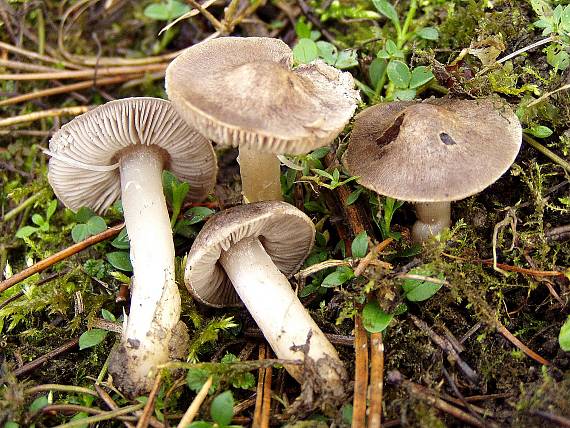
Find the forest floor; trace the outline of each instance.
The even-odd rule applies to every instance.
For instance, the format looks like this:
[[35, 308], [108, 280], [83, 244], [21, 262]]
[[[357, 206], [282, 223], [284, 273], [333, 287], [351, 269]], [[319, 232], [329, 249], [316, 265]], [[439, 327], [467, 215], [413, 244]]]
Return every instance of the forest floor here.
[[[0, 425], [5, 427], [86, 426], [85, 418], [96, 426], [174, 427], [210, 375], [214, 382], [193, 426], [264, 426], [366, 426], [399, 426], [430, 427], [453, 426], [570, 427], [570, 150], [570, 1], [558, 0], [285, 0], [240, 2], [206, 1], [210, 17], [192, 10], [193, 1], [69, 0], [0, 0], [0, 284]], [[119, 226], [123, 220], [119, 203], [100, 217], [86, 208], [74, 213], [57, 200], [47, 180], [48, 157], [44, 152], [53, 133], [71, 118], [109, 100], [135, 96], [166, 97], [163, 71], [179, 50], [218, 35], [278, 37], [292, 47], [297, 64], [319, 59], [353, 74], [363, 99], [358, 111], [379, 102], [436, 97], [471, 99], [494, 95], [509, 103], [522, 123], [524, 137], [520, 153], [510, 170], [483, 192], [452, 204], [452, 228], [422, 246], [410, 242], [414, 206], [380, 196], [358, 185], [339, 163], [353, 123], [330, 146], [305, 156], [290, 157], [282, 169], [284, 199], [306, 212], [317, 226], [316, 245], [300, 273], [291, 280], [305, 306], [336, 347], [350, 374], [345, 402], [338, 408], [325, 405], [315, 408], [306, 390], [318, 374], [308, 369], [303, 405], [292, 406], [302, 389], [280, 366], [264, 362], [272, 356], [250, 315], [242, 308], [210, 309], [193, 302], [179, 275], [183, 319], [190, 331], [190, 344], [182, 371], [164, 367], [150, 395], [130, 401], [114, 388], [107, 374], [107, 357], [118, 338], [119, 320], [128, 307], [129, 262]], [[177, 261], [179, 268], [204, 220], [216, 211], [242, 203], [236, 150], [216, 147], [220, 171], [215, 192], [202, 204], [185, 203], [174, 227]], [[48, 258], [61, 251], [63, 256], [56, 264]], [[76, 243], [86, 239], [92, 244], [78, 250]], [[31, 275], [24, 278], [16, 275], [31, 266]], [[167, 193], [172, 191], [172, 177], [166, 177]]]

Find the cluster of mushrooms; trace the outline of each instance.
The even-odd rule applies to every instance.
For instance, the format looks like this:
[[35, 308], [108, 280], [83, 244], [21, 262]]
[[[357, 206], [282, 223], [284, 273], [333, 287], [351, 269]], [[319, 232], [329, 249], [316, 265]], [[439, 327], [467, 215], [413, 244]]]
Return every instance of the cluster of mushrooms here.
[[[135, 396], [151, 389], [151, 374], [156, 366], [185, 354], [174, 346], [186, 333], [180, 318], [180, 297], [175, 278], [173, 237], [161, 179], [164, 168], [191, 184], [189, 197], [196, 202], [205, 198], [215, 186], [217, 163], [211, 142], [238, 147], [244, 204], [218, 213], [208, 220], [196, 238], [187, 257], [185, 284], [196, 300], [213, 307], [246, 305], [279, 359], [312, 361], [321, 377], [321, 393], [339, 401], [344, 398], [347, 374], [338, 354], [300, 302], [287, 279], [298, 270], [312, 249], [315, 229], [310, 217], [281, 199], [279, 154], [302, 154], [332, 143], [354, 114], [360, 99], [351, 75], [318, 61], [293, 68], [291, 49], [279, 39], [224, 37], [191, 46], [169, 65], [166, 75], [166, 90], [170, 101], [151, 98], [131, 98], [109, 102], [65, 124], [50, 140], [48, 178], [58, 198], [73, 211], [85, 205], [100, 213], [121, 197], [133, 269], [130, 311], [126, 316], [119, 346], [112, 353], [109, 369], [115, 383], [126, 395]], [[383, 195], [415, 203], [418, 220], [413, 227], [413, 238], [420, 242], [450, 226], [450, 202], [477, 193], [500, 177], [512, 164], [521, 144], [521, 127], [514, 113], [497, 99], [469, 100], [439, 100], [381, 103], [358, 114], [343, 161], [349, 173], [359, 176], [359, 183]], [[303, 382], [303, 365], [292, 364], [284, 366], [297, 381]]]

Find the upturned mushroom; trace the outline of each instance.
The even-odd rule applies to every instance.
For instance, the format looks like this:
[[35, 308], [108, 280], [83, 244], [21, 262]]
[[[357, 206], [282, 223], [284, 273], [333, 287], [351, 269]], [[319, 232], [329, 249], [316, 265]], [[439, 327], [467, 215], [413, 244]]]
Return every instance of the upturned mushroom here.
[[166, 91], [175, 108], [185, 120], [208, 138], [219, 144], [239, 147], [239, 159], [243, 192], [246, 201], [282, 200], [278, 154], [303, 154], [331, 143], [353, 115], [359, 96], [350, 73], [340, 71], [320, 61], [292, 68], [293, 58], [291, 49], [279, 39], [258, 37], [224, 37], [195, 45], [187, 49], [168, 66], [166, 73]]
[[[319, 394], [338, 401], [344, 397], [346, 372], [337, 352], [300, 302], [287, 279], [300, 267], [312, 248], [315, 231], [313, 223], [303, 212], [285, 202], [268, 201], [239, 206], [220, 212], [209, 219], [196, 238], [188, 255], [184, 281], [192, 295], [204, 304], [215, 307], [236, 306], [243, 302], [263, 333], [278, 358], [290, 360], [304, 360], [305, 356], [314, 361], [321, 379]], [[303, 371], [300, 366], [286, 365], [288, 372], [299, 382], [303, 382]]]
[[423, 102], [396, 102], [379, 104], [366, 109], [357, 116], [347, 149], [343, 157], [343, 163], [351, 174], [359, 176], [360, 184], [382, 195], [415, 203], [417, 220], [412, 229], [412, 236], [415, 241], [422, 242], [450, 226], [450, 202], [468, 197], [485, 189], [507, 171], [517, 155], [522, 141], [522, 128], [516, 116], [506, 103], [494, 98], [475, 100], [430, 99]]
[[100, 213], [120, 196], [130, 243], [130, 254], [134, 275], [130, 310], [122, 335], [120, 346], [112, 357], [109, 369], [116, 383], [126, 394], [134, 396], [150, 388], [149, 371], [158, 364], [169, 361], [168, 346], [180, 317], [180, 297], [174, 278], [174, 249], [172, 233], [162, 185], [162, 170], [168, 168], [179, 178], [190, 183], [190, 197], [194, 200], [202, 200], [214, 186], [217, 168], [215, 156], [210, 142], [186, 124], [176, 113], [168, 101], [152, 98], [129, 98], [110, 102], [78, 117], [63, 126], [51, 139], [48, 153], [51, 157], [49, 164], [48, 179], [58, 198], [68, 207], [75, 210], [85, 205]]

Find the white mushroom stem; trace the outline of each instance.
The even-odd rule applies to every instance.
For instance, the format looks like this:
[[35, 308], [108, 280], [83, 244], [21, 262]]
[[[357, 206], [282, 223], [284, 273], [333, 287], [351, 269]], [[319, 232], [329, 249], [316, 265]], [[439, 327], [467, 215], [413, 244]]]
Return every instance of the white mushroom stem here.
[[[344, 391], [343, 378], [344, 369], [335, 349], [302, 305], [287, 279], [279, 270], [268, 255], [260, 241], [254, 237], [248, 237], [234, 244], [220, 256], [220, 262], [239, 296], [253, 317], [278, 358], [292, 360], [304, 360], [303, 351], [290, 349], [294, 345], [301, 346], [306, 344], [309, 333], [311, 334], [307, 356], [318, 363], [320, 374], [331, 390]], [[302, 367], [286, 364], [285, 369], [298, 381], [302, 382]], [[319, 360], [324, 359], [319, 365]]]
[[412, 237], [415, 242], [425, 242], [431, 237], [440, 233], [445, 229], [450, 227], [451, 221], [451, 206], [450, 202], [430, 202], [428, 203], [416, 203], [415, 206], [416, 215], [417, 219], [412, 228]]
[[280, 162], [276, 155], [271, 153], [261, 152], [241, 145], [239, 149], [239, 160], [242, 186], [242, 192], [247, 202], [251, 202], [266, 201], [270, 200], [279, 201], [283, 200], [282, 196], [280, 180]]
[[126, 325], [122, 335], [122, 351], [126, 353], [123, 366], [126, 378], [140, 386], [150, 383], [148, 376], [150, 369], [169, 360], [168, 344], [174, 328], [180, 317], [180, 298], [174, 275], [174, 248], [171, 227], [162, 185], [162, 173], [164, 160], [159, 150], [146, 146], [139, 146], [124, 153], [120, 158], [120, 170], [123, 208], [125, 221], [130, 243], [130, 254], [134, 275], [130, 311]]

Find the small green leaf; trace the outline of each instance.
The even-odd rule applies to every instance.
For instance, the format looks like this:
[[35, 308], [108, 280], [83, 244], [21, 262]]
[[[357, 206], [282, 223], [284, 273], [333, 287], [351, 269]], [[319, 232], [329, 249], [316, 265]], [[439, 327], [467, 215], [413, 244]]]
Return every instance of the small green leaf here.
[[97, 215], [94, 211], [87, 207], [81, 207], [75, 214], [75, 219], [77, 223], [87, 223], [87, 221], [92, 217]]
[[162, 4], [151, 4], [146, 7], [143, 12], [145, 16], [152, 19], [157, 20], [168, 21], [169, 17], [168, 11], [166, 5], [161, 3]]
[[131, 262], [129, 257], [129, 253], [121, 251], [111, 252], [106, 255], [107, 259], [112, 266], [116, 269], [127, 271], [131, 271], [133, 270]]
[[355, 258], [361, 258], [365, 257], [368, 251], [368, 245], [369, 239], [366, 231], [362, 231], [355, 237], [352, 243], [351, 250], [352, 248], [352, 256]]
[[391, 57], [396, 55], [399, 51], [399, 50], [396, 43], [393, 40], [389, 39], [388, 39], [385, 46], [387, 54]]
[[38, 214], [33, 214], [31, 218], [32, 222], [38, 226], [40, 226], [44, 225], [45, 222], [42, 215]]
[[304, 203], [304, 209], [310, 212], [317, 212], [326, 213], [326, 210], [324, 206], [320, 203], [316, 201], [308, 201]]
[[405, 101], [411, 101], [416, 98], [416, 94], [417, 94], [415, 89], [397, 89], [394, 93], [394, 100]]
[[55, 212], [57, 208], [58, 203], [57, 200], [52, 200], [49, 204], [46, 211], [46, 222], [48, 222]]
[[552, 135], [553, 131], [549, 128], [545, 126], [539, 125], [530, 128], [526, 130], [525, 131], [538, 138], [546, 138]]
[[333, 272], [325, 277], [321, 285], [323, 287], [329, 288], [338, 286], [353, 278], [354, 278], [354, 273], [352, 269], [344, 266], [339, 267]]
[[319, 175], [328, 179], [332, 181], [334, 181], [334, 177], [331, 174], [324, 170], [314, 168], [312, 171]]
[[15, 235], [16, 238], [23, 238], [28, 237], [40, 229], [32, 226], [24, 226], [17, 231]]
[[296, 22], [295, 26], [295, 30], [296, 34], [299, 39], [304, 38], [309, 38], [310, 40], [311, 34], [311, 29], [310, 25], [303, 20], [302, 21], [301, 19]]
[[[194, 368], [190, 368], [187, 374], [186, 381], [189, 388], [195, 392], [199, 392], [202, 387], [206, 382], [210, 375], [210, 372], [204, 369]], [[209, 390], [209, 394], [212, 394], [215, 390], [217, 386], [217, 381], [215, 377]]]
[[334, 66], [337, 60], [338, 55], [338, 51], [336, 47], [331, 43], [324, 41], [317, 41], [316, 43], [318, 50], [318, 55], [329, 65]]
[[351, 404], [344, 404], [341, 409], [341, 413], [343, 422], [348, 425], [350, 426], [352, 421], [353, 413], [353, 405]]
[[105, 330], [95, 328], [85, 332], [80, 336], [79, 341], [79, 346], [80, 350], [95, 346], [102, 342], [105, 338], [108, 332]]
[[377, 56], [378, 58], [383, 59], [390, 59], [391, 55], [384, 49], [382, 49], [378, 51]]
[[355, 191], [351, 192], [347, 198], [346, 203], [347, 206], [352, 204], [357, 201], [359, 197], [363, 191], [363, 187], [358, 187]]
[[570, 315], [562, 326], [559, 335], [559, 342], [560, 346], [563, 351], [570, 352]]
[[195, 421], [185, 427], [180, 427], [183, 428], [219, 428], [218, 426], [212, 423], [204, 421]]
[[88, 220], [87, 225], [88, 231], [90, 235], [95, 235], [100, 233], [106, 230], [107, 226], [105, 221], [102, 217], [98, 216], [93, 216]]
[[234, 401], [233, 396], [231, 391], [225, 391], [214, 398], [212, 402], [210, 411], [212, 419], [221, 426], [225, 426], [230, 424], [233, 416], [233, 411]]
[[358, 65], [357, 54], [356, 50], [352, 49], [344, 50], [339, 52], [338, 57], [334, 65], [336, 67], [340, 69], [347, 69]]
[[193, 207], [186, 211], [185, 216], [189, 221], [189, 225], [195, 224], [201, 222], [214, 213], [214, 211], [206, 207], [196, 206], [198, 207]]
[[313, 40], [305, 38], [301, 38], [298, 42], [293, 49], [293, 56], [296, 61], [300, 63], [308, 63], [318, 58], [318, 49], [317, 45]]
[[73, 228], [71, 232], [71, 236], [74, 242], [78, 243], [86, 239], [89, 235], [89, 233], [88, 228], [86, 224], [78, 224], [73, 227]]
[[[427, 281], [412, 279], [405, 279], [402, 286], [406, 299], [413, 302], [417, 302], [426, 300], [433, 296], [443, 285]], [[445, 279], [443, 273], [435, 273], [432, 269], [430, 265], [425, 265], [410, 270], [408, 274], [430, 277], [435, 277], [441, 280]]]
[[418, 37], [428, 40], [437, 40], [439, 37], [439, 33], [437, 29], [433, 27], [427, 27], [423, 28], [417, 32]]
[[18, 423], [11, 421], [9, 421], [5, 423], [4, 428], [19, 428], [19, 424], [16, 424]]
[[386, 69], [387, 63], [385, 59], [379, 58], [375, 58], [370, 65], [369, 70], [369, 77], [373, 88], [376, 88], [379, 82], [381, 77], [384, 73]]
[[363, 309], [362, 314], [362, 319], [364, 328], [369, 332], [374, 333], [380, 332], [384, 331], [389, 324], [393, 318], [393, 315], [385, 312], [381, 309], [376, 301], [371, 301], [366, 304]]
[[176, 0], [167, 0], [167, 2], [158, 4], [152, 4], [146, 7], [144, 11], [144, 15], [152, 19], [158, 20], [169, 21], [177, 18], [190, 11], [190, 7], [187, 5]]
[[330, 151], [330, 149], [327, 145], [327, 147], [322, 147], [315, 150], [308, 155], [310, 157], [313, 159], [321, 159], [325, 157]]
[[124, 284], [129, 284], [131, 283], [131, 279], [129, 277], [122, 273], [118, 271], [109, 272], [111, 273], [109, 274], [114, 278], [120, 282]]
[[102, 309], [102, 315], [105, 320], [113, 322], [116, 322], [116, 317], [109, 311], [105, 309]]
[[119, 232], [119, 233], [111, 243], [112, 246], [118, 249], [129, 249], [130, 247], [130, 243], [126, 227]]
[[391, 60], [387, 67], [387, 73], [388, 77], [393, 84], [398, 88], [402, 88], [403, 89], [408, 88], [411, 78], [411, 73], [408, 66], [404, 62], [397, 60]]
[[412, 70], [411, 79], [410, 78], [409, 88], [414, 89], [424, 85], [434, 78], [432, 71], [428, 67], [424, 66], [418, 66]]
[[379, 12], [390, 20], [397, 27], [399, 27], [399, 21], [397, 12], [393, 5], [386, 0], [373, 0], [373, 4], [378, 11]]
[[49, 400], [47, 395], [43, 396], [41, 396], [37, 398], [30, 404], [29, 409], [29, 413], [33, 413], [37, 412], [45, 407], [49, 404]]
[[545, 49], [546, 57], [548, 64], [555, 68], [559, 70], [566, 70], [570, 65], [570, 56], [564, 47], [557, 45], [553, 44]]
[[[90, 416], [89, 415], [89, 414], [85, 412], [80, 412], [76, 414], [70, 419], [70, 422], [84, 419]], [[82, 424], [80, 425], [74, 425], [75, 428], [88, 428], [88, 424]]]

